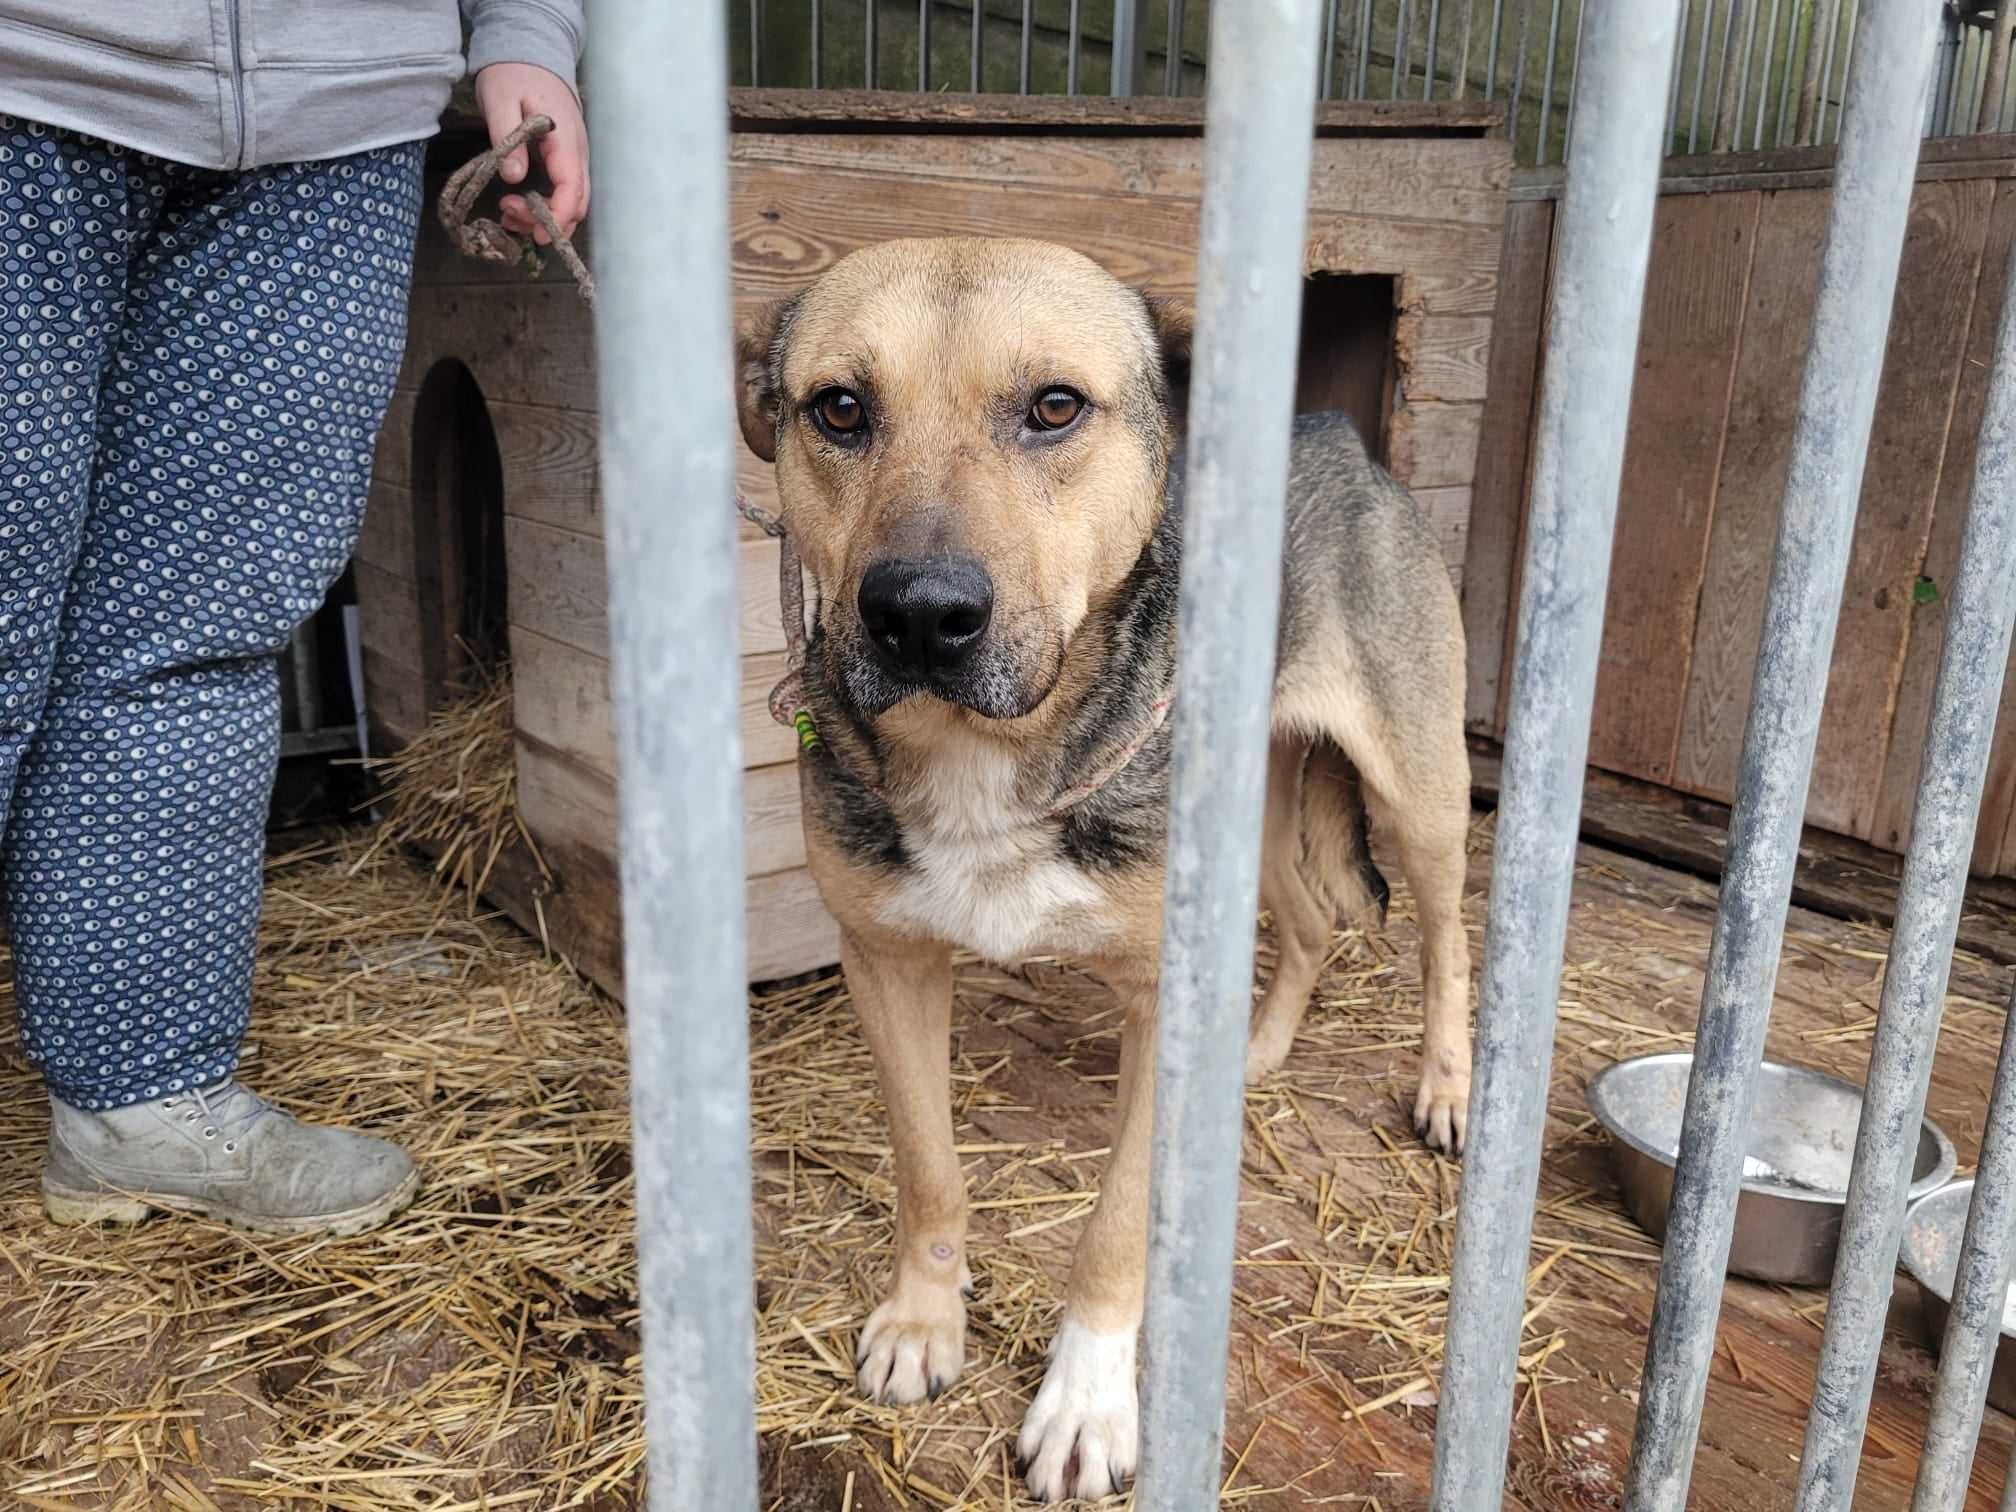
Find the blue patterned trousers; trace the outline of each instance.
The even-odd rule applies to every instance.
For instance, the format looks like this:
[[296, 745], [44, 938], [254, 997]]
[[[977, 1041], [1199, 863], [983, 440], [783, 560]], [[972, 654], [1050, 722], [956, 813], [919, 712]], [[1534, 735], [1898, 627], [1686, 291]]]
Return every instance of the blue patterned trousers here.
[[0, 901], [11, 942], [22, 1044], [57, 1096], [82, 1109], [110, 1109], [220, 1080], [233, 1072], [248, 1019], [265, 822], [279, 744], [278, 658], [294, 628], [316, 610], [355, 545], [377, 435], [400, 361], [421, 188], [421, 143], [231, 175], [195, 169], [0, 116]]

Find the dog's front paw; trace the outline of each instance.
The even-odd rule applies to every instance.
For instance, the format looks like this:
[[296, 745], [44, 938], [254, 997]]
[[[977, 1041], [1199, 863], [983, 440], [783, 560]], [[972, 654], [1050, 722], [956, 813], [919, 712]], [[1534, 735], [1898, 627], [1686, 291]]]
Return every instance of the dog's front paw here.
[[862, 1333], [856, 1356], [858, 1387], [862, 1394], [881, 1403], [904, 1404], [938, 1396], [958, 1378], [963, 1368], [965, 1308], [959, 1291], [948, 1287], [913, 1286], [901, 1287], [872, 1313]]
[[1292, 1027], [1286, 1036], [1274, 1036], [1264, 1029], [1255, 1034], [1248, 1044], [1244, 1077], [1247, 1086], [1258, 1085], [1279, 1070], [1284, 1065], [1293, 1043]]
[[1074, 1497], [1093, 1499], [1123, 1490], [1135, 1471], [1138, 1452], [1138, 1410], [1135, 1374], [1137, 1332], [1105, 1333], [1093, 1330], [1067, 1317], [1060, 1326], [1043, 1383], [1024, 1420], [1018, 1446], [1029, 1491], [1044, 1502]]
[[1459, 1155], [1464, 1147], [1471, 1074], [1467, 1063], [1459, 1068], [1440, 1064], [1432, 1059], [1424, 1062], [1414, 1110], [1415, 1130], [1430, 1147], [1445, 1154]]

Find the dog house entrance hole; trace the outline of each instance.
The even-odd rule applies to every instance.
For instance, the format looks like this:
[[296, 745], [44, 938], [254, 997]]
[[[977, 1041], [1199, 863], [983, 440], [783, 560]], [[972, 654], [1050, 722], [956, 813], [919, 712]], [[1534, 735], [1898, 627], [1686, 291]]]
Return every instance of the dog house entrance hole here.
[[472, 373], [463, 363], [449, 358], [437, 364], [425, 378], [416, 406], [413, 447], [415, 560], [420, 579], [422, 658], [430, 709], [447, 701], [499, 667], [508, 655], [508, 617], [502, 464], [489, 408]]
[[1305, 280], [1296, 391], [1296, 412], [1342, 411], [1354, 422], [1374, 459], [1383, 465], [1387, 454], [1386, 431], [1391, 402], [1395, 329], [1395, 280], [1390, 276], [1317, 273]]

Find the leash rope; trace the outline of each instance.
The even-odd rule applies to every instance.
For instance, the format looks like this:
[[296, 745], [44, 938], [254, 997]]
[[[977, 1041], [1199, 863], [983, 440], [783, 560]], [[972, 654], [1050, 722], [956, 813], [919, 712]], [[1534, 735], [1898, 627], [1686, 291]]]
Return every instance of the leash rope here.
[[[470, 218], [472, 210], [508, 155], [548, 135], [555, 127], [549, 116], [530, 116], [486, 151], [479, 153], [450, 177], [437, 202], [437, 218], [453, 244], [465, 255], [488, 262], [523, 264], [534, 278], [545, 269], [535, 242], [488, 218]], [[768, 710], [776, 724], [796, 731], [802, 752], [817, 749], [822, 743], [806, 701], [804, 679], [807, 657], [803, 577], [798, 551], [777, 515], [750, 502], [738, 489], [734, 497], [737, 512], [765, 535], [779, 541], [779, 604], [785, 643], [785, 672], [768, 697]], [[1059, 794], [1042, 816], [1052, 820], [1101, 789], [1130, 763], [1163, 724], [1173, 698], [1173, 689], [1152, 706], [1145, 726], [1110, 755], [1088, 778]], [[572, 274], [581, 297], [592, 311], [597, 305], [597, 286], [590, 271], [539, 191], [521, 190], [530, 212], [549, 237], [555, 253]], [[868, 783], [870, 791], [887, 800], [879, 785]]]
[[[523, 264], [535, 278], [544, 270], [535, 243], [489, 218], [471, 218], [472, 209], [509, 154], [539, 140], [555, 129], [551, 118], [535, 114], [454, 172], [437, 201], [438, 220], [454, 245], [465, 255], [484, 261]], [[779, 725], [798, 730], [802, 747], [809, 749], [819, 742], [803, 697], [803, 675], [807, 653], [803, 581], [798, 552], [777, 515], [754, 504], [736, 490], [736, 511], [765, 535], [779, 541], [779, 603], [786, 645], [786, 672], [767, 700], [770, 714]], [[582, 300], [593, 310], [597, 304], [597, 287], [591, 272], [558, 223], [546, 199], [537, 190], [522, 190], [528, 209], [550, 239], [554, 251], [573, 276]]]

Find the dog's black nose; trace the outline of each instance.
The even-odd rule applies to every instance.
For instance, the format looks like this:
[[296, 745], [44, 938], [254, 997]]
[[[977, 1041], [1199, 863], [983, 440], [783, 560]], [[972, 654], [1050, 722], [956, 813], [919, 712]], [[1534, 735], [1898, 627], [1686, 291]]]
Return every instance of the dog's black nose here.
[[991, 617], [994, 593], [989, 575], [978, 562], [968, 557], [946, 557], [925, 561], [896, 559], [879, 562], [869, 569], [859, 589], [858, 604], [864, 626], [879, 651], [901, 670], [918, 673], [949, 670], [963, 662], [982, 641]]

